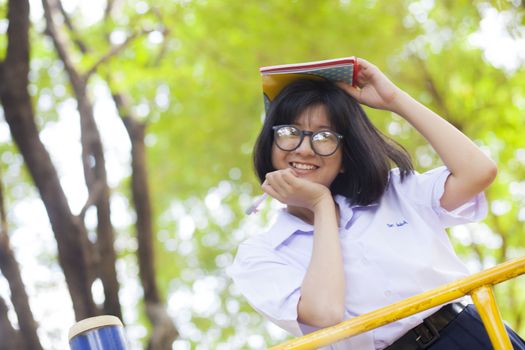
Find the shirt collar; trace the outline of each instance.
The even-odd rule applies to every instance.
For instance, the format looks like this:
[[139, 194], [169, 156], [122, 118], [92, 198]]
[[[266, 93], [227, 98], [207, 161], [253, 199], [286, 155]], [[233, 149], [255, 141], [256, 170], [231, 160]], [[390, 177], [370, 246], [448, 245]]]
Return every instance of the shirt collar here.
[[[297, 217], [287, 212], [285, 208], [281, 208], [278, 214], [275, 222], [266, 234], [266, 237], [273, 248], [276, 248], [291, 236], [299, 231], [304, 232], [313, 232], [313, 225], [309, 224]], [[368, 205], [350, 204], [346, 197], [337, 194], [334, 198], [340, 209], [341, 222], [346, 224], [346, 222], [350, 219], [354, 209], [361, 208], [365, 209], [369, 207], [374, 207], [378, 205], [378, 201]]]
[[305, 222], [299, 218], [287, 212], [285, 208], [281, 208], [279, 212], [277, 218], [275, 222], [267, 233], [266, 236], [270, 243], [272, 248], [276, 248], [292, 235], [298, 231], [309, 232], [313, 232], [313, 226]]
[[352, 209], [359, 208], [363, 208], [374, 207], [379, 205], [379, 201], [377, 201], [367, 205], [353, 204], [349, 202], [348, 198], [341, 195], [335, 195], [334, 198], [336, 202], [339, 206], [341, 208], [348, 208]]

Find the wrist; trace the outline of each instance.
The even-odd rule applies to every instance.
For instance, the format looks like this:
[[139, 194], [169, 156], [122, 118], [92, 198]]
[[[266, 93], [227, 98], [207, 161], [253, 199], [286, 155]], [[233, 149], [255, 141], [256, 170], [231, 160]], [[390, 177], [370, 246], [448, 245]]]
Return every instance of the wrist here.
[[335, 209], [335, 205], [334, 200], [330, 191], [330, 190], [327, 189], [319, 198], [313, 205], [310, 209], [316, 216], [319, 213], [324, 210], [329, 210], [333, 208]]
[[399, 115], [403, 117], [407, 108], [407, 107], [411, 102], [415, 102], [415, 101], [409, 94], [402, 90], [398, 88], [398, 91], [396, 91], [395, 96], [392, 100], [388, 107], [389, 107], [388, 110]]

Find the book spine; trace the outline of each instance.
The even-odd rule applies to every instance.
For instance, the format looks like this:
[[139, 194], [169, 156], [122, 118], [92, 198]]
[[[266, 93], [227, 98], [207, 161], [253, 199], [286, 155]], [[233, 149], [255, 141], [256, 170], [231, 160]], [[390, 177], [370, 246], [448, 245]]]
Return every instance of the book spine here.
[[357, 77], [360, 67], [356, 57], [352, 57], [354, 58], [354, 64], [352, 78], [352, 86], [357, 86], [357, 81], [358, 77]]

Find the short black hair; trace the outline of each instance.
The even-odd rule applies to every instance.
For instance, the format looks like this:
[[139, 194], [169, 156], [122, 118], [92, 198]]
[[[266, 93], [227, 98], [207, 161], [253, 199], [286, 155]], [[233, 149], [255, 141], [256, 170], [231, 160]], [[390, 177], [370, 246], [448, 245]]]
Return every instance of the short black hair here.
[[264, 182], [266, 174], [275, 170], [272, 164], [273, 126], [278, 125], [293, 124], [298, 117], [306, 110], [312, 107], [320, 105], [324, 106], [333, 130], [342, 135], [341, 145], [342, 149], [342, 164], [344, 171], [336, 177], [330, 187], [333, 195], [339, 194], [347, 197], [352, 204], [367, 205], [378, 201], [383, 194], [387, 185], [392, 162], [398, 166], [402, 179], [414, 170], [409, 153], [399, 144], [379, 131], [372, 123], [358, 102], [351, 96], [333, 82], [326, 80], [301, 79], [287, 85], [271, 103], [253, 151], [254, 169], [261, 183]]

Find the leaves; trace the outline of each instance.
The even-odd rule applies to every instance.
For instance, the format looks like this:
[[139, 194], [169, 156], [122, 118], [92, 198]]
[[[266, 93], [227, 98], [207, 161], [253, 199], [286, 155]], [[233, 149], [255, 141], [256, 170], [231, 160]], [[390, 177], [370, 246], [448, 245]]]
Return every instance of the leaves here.
[[[250, 335], [262, 335], [267, 346], [281, 341], [285, 335], [270, 333], [262, 320], [234, 290], [224, 272], [234, 256], [235, 248], [242, 239], [261, 231], [271, 218], [270, 203], [256, 216], [245, 217], [243, 211], [260, 191], [252, 169], [251, 150], [264, 116], [258, 66], [350, 56], [362, 56], [378, 65], [400, 86], [445, 117], [483, 147], [499, 164], [499, 174], [496, 182], [486, 193], [492, 204], [484, 225], [472, 225], [462, 233], [450, 232], [458, 251], [471, 266], [484, 267], [525, 253], [525, 155], [525, 140], [523, 136], [525, 101], [525, 72], [523, 67], [511, 72], [495, 67], [486, 59], [483, 50], [471, 44], [471, 36], [479, 29], [487, 3], [475, 1], [451, 1], [432, 3], [401, 0], [385, 2], [363, 1], [286, 1], [243, 2], [228, 0], [183, 2], [126, 1], [113, 10], [119, 12], [113, 21], [90, 20], [79, 7], [68, 7], [72, 22], [80, 31], [80, 38], [97, 51], [83, 54], [77, 49], [77, 60], [85, 72], [111, 49], [106, 36], [116, 45], [132, 35], [137, 35], [124, 50], [101, 65], [90, 83], [90, 93], [107, 119], [114, 115], [105, 95], [100, 93], [100, 86], [108, 85], [131, 96], [134, 112], [147, 122], [148, 165], [157, 236], [156, 256], [159, 282], [172, 307], [172, 315], [181, 326], [181, 336], [194, 348], [258, 348]], [[31, 92], [43, 132], [59, 120], [58, 115], [71, 96], [64, 73], [51, 46], [41, 31], [41, 19], [35, 18], [32, 36]], [[367, 110], [376, 125], [402, 143], [413, 156], [418, 171], [437, 166], [439, 161], [423, 139], [401, 120], [384, 112]], [[505, 319], [516, 328], [525, 329], [517, 311], [525, 307], [525, 286], [522, 278], [496, 289]], [[7, 139], [0, 149], [3, 173], [20, 174], [20, 163]], [[6, 176], [6, 195], [23, 203], [23, 196], [11, 194], [29, 180], [25, 177]], [[212, 314], [199, 313], [197, 295], [213, 295]], [[120, 175], [112, 191], [129, 197], [127, 175]], [[525, 11], [512, 2], [499, 2], [494, 11]], [[105, 148], [121, 147], [114, 139], [105, 139]], [[517, 15], [508, 28], [523, 28]], [[110, 83], [105, 80], [108, 72], [115, 78]], [[0, 45], [3, 55], [5, 40], [2, 34]], [[115, 164], [108, 164], [108, 174], [114, 171]], [[179, 305], [178, 297], [191, 302]], [[4, 13], [4, 2], [0, 0], [0, 10]]]

